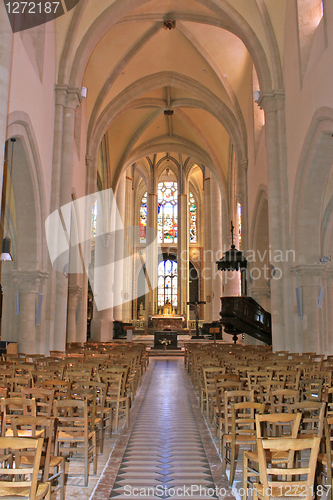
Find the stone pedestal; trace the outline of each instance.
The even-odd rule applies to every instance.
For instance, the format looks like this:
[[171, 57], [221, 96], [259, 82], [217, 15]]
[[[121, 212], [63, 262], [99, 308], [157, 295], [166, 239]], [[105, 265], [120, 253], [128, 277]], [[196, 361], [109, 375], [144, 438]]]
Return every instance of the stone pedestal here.
[[[48, 274], [40, 271], [19, 271], [15, 270], [7, 274], [5, 272], [2, 278], [5, 303], [9, 304], [9, 313], [3, 325], [2, 340], [18, 342], [18, 352], [33, 354], [40, 351], [39, 338], [38, 340], [39, 329], [36, 325], [36, 307], [38, 294], [42, 292], [42, 285]], [[15, 320], [13, 316], [15, 309], [15, 292], [17, 304], [16, 310], [17, 322], [17, 331], [14, 330]], [[8, 325], [11, 325], [9, 330]], [[12, 325], [10, 323], [14, 320]]]
[[68, 301], [67, 324], [67, 343], [80, 341], [77, 337], [77, 328], [76, 317], [80, 293], [82, 289], [80, 285], [69, 285], [68, 290]]

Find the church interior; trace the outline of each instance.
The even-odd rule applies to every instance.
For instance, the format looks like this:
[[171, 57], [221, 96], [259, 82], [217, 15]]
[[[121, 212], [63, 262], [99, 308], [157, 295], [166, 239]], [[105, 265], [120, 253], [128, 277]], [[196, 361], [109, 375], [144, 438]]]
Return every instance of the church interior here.
[[[0, 183], [1, 202], [0, 237], [3, 242], [0, 267], [2, 366], [0, 370], [2, 398], [17, 392], [11, 379], [29, 377], [30, 385], [53, 391], [55, 417], [62, 421], [68, 408], [61, 406], [62, 390], [75, 391], [75, 371], [81, 370], [81, 391], [90, 390], [85, 406], [95, 398], [99, 424], [94, 424], [88, 490], [87, 462], [83, 484], [66, 482], [66, 498], [136, 498], [134, 493], [122, 489], [126, 481], [149, 486], [161, 460], [168, 480], [177, 486], [209, 472], [208, 484], [226, 488], [223, 498], [231, 497], [232, 477], [240, 489], [246, 461], [236, 463], [215, 407], [219, 386], [207, 366], [223, 366], [229, 382], [271, 397], [271, 389], [296, 390], [290, 377], [283, 380], [276, 373], [252, 387], [248, 373], [239, 367], [240, 361], [254, 369], [280, 365], [291, 371], [300, 364], [297, 386], [301, 400], [311, 397], [318, 405], [323, 394], [329, 407], [333, 350], [333, 89], [333, 3], [329, 0], [62, 0], [40, 3], [46, 12], [59, 7], [59, 14], [50, 20], [30, 17], [24, 2], [0, 3], [0, 143], [4, 149]], [[196, 460], [181, 475], [182, 463], [191, 459], [181, 451], [188, 441]], [[305, 382], [311, 370], [323, 374], [320, 390]], [[167, 462], [180, 470], [180, 477], [169, 477]], [[148, 441], [152, 450], [151, 462], [143, 463]], [[97, 382], [107, 386], [103, 402], [101, 387], [92, 395]], [[83, 384], [83, 372], [89, 372], [91, 387]], [[54, 387], [41, 372], [52, 373]], [[64, 500], [64, 487], [60, 485], [57, 495]], [[126, 369], [114, 376], [122, 361]], [[168, 422], [171, 410], [178, 418]], [[45, 486], [44, 499], [52, 491]], [[98, 466], [97, 479], [90, 475]], [[172, 498], [170, 491], [160, 498]]]

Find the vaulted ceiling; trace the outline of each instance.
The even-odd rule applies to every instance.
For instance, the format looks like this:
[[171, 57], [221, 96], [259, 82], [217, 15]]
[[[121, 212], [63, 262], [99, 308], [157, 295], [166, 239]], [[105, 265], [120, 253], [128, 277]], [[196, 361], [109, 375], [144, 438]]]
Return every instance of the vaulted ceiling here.
[[[111, 177], [115, 184], [124, 169], [148, 155], [169, 152], [191, 156], [196, 163], [205, 165], [214, 172], [219, 183], [226, 189], [231, 143], [240, 161], [247, 156], [247, 135], [246, 124], [253, 112], [253, 63], [261, 57], [268, 68], [273, 65], [274, 54], [282, 53], [284, 0], [183, 0], [134, 0], [130, 1], [81, 0], [70, 22], [61, 18], [57, 21], [59, 33], [66, 34], [64, 46], [59, 42], [59, 81], [68, 79], [74, 85], [81, 81], [88, 90], [85, 119], [88, 125], [88, 153], [95, 154], [102, 137], [107, 131]], [[271, 70], [264, 76], [258, 66], [258, 75], [264, 86], [269, 81]], [[165, 29], [165, 20], [176, 21], [173, 29]], [[268, 25], [273, 29], [269, 35], [266, 29]]]

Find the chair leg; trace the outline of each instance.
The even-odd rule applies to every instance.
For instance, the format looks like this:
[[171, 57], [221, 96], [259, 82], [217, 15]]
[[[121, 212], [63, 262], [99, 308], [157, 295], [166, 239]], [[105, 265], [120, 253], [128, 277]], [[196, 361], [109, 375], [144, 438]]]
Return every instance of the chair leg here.
[[126, 424], [129, 429], [130, 423], [130, 399], [129, 396], [126, 400]]
[[44, 498], [46, 499], [44, 500], [51, 500], [51, 485], [52, 484], [48, 483], [49, 487], [47, 492]]
[[87, 487], [88, 485], [89, 467], [89, 438], [84, 444], [84, 486]]
[[243, 491], [242, 500], [246, 500], [247, 496], [246, 492], [247, 490], [248, 469], [248, 463], [249, 463], [246, 451], [244, 451], [243, 454], [243, 478], [242, 485]]
[[227, 455], [226, 445], [224, 435], [222, 437], [222, 451], [221, 449], [222, 457], [222, 475], [225, 475], [226, 471], [226, 467]]
[[236, 447], [235, 443], [231, 443], [231, 448], [230, 467], [230, 472], [229, 485], [232, 486], [234, 478], [235, 472], [236, 453]]
[[115, 431], [119, 430], [118, 429], [119, 417], [119, 402], [116, 403], [115, 421]]
[[60, 500], [64, 500], [65, 498], [65, 462], [64, 457], [60, 465], [60, 470], [61, 474], [59, 480], [61, 484], [60, 491]]
[[329, 490], [327, 493], [327, 500], [332, 500], [332, 468], [327, 467], [327, 483]]
[[96, 437], [96, 433], [94, 433], [93, 438], [93, 454], [94, 452], [93, 459], [93, 474], [96, 475], [97, 475], [97, 462], [98, 458], [97, 451]]

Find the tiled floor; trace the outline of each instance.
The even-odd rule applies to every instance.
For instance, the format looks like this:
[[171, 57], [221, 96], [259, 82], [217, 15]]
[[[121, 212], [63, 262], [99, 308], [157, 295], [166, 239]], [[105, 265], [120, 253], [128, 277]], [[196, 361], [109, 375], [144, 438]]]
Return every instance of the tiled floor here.
[[[146, 489], [145, 499], [156, 498], [175, 498], [186, 495], [185, 490], [198, 492], [201, 486], [202, 492], [209, 489], [214, 492], [214, 485], [209, 466], [178, 362], [171, 360], [160, 360], [155, 363], [154, 370], [145, 397], [134, 426], [110, 498], [135, 498]], [[210, 497], [203, 494], [202, 498]]]
[[231, 498], [231, 493], [221, 475], [221, 464], [209, 431], [201, 415], [193, 389], [185, 371], [183, 358], [151, 359], [149, 368], [131, 414], [131, 428], [122, 434], [98, 483], [90, 498], [95, 500], [144, 498], [148, 500], [153, 498], [172, 499], [190, 498], [194, 500], [204, 499]]

